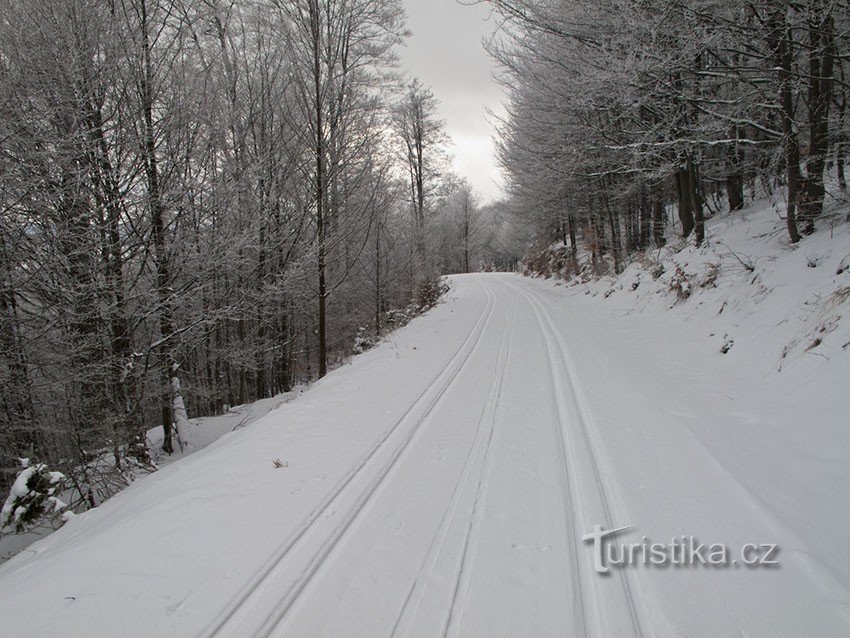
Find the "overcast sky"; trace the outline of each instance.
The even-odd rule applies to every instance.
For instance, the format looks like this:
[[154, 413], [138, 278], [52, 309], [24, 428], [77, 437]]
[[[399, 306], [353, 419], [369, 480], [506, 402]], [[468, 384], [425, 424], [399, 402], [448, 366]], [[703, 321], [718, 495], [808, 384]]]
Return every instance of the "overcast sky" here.
[[452, 140], [456, 170], [470, 181], [487, 204], [500, 196], [501, 178], [494, 159], [490, 125], [484, 108], [499, 112], [502, 99], [501, 91], [492, 78], [492, 64], [482, 45], [482, 39], [495, 28], [487, 5], [464, 6], [453, 0], [405, 0], [408, 13], [408, 27], [414, 34], [400, 51], [403, 68], [410, 74], [430, 86], [440, 102], [448, 133]]

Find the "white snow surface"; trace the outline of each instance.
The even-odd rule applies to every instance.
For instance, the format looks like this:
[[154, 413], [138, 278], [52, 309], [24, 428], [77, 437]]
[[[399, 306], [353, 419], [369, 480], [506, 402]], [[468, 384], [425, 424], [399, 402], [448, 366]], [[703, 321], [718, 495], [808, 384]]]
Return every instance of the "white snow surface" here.
[[[455, 276], [447, 301], [266, 416], [147, 477], [0, 567], [0, 636], [143, 636], [431, 637], [670, 636], [850, 636], [850, 513], [849, 324], [836, 318], [850, 309], [834, 292], [850, 287], [850, 275], [835, 266], [850, 250], [846, 229], [809, 238], [801, 249], [784, 248], [771, 215], [753, 213], [754, 223], [725, 228], [722, 218], [711, 225], [709, 248], [661, 255], [669, 268], [659, 280], [635, 265], [618, 279], [571, 286], [501, 274]], [[596, 526], [634, 526], [621, 540], [666, 542], [683, 534], [738, 549], [746, 543], [778, 544], [780, 568], [625, 567], [603, 577], [593, 571], [591, 548], [580, 540]], [[681, 301], [668, 291], [671, 259], [691, 275], [691, 298]], [[770, 262], [752, 272], [729, 262], [726, 250], [732, 245]], [[715, 287], [699, 283], [721, 261]], [[816, 252], [822, 263], [808, 269], [806, 250]]]

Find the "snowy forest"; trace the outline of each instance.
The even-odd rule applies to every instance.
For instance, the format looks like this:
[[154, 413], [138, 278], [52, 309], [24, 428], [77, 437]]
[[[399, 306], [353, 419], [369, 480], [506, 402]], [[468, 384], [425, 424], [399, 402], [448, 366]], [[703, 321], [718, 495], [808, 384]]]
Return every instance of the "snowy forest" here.
[[472, 187], [450, 170], [450, 146], [431, 90], [398, 69], [396, 50], [406, 36], [404, 9], [397, 0], [4, 0], [0, 5], [0, 492], [5, 493], [20, 468], [18, 458], [35, 458], [63, 468], [91, 506], [121, 487], [136, 470], [151, 466], [144, 432], [161, 423], [165, 453], [183, 447], [185, 419], [267, 397], [312, 380], [435, 301], [441, 273], [466, 271], [505, 257], [490, 249], [499, 223], [492, 208], [482, 208]]
[[[0, 8], [0, 491], [5, 495], [26, 457], [45, 462], [68, 475], [83, 507], [96, 505], [154, 466], [152, 454], [185, 451], [188, 419], [215, 414], [310, 383], [433, 305], [443, 292], [440, 275], [486, 270], [514, 270], [557, 275], [620, 273], [633, 258], [678, 236], [698, 246], [705, 241], [706, 219], [779, 192], [789, 242], [801, 242], [819, 226], [839, 223], [847, 193], [850, 10], [846, 1], [778, 2], [551, 2], [543, 0], [483, 1], [498, 28], [484, 43], [505, 93], [505, 112], [491, 115], [507, 190], [502, 201], [484, 206], [471, 184], [452, 170], [450, 140], [432, 89], [400, 68], [397, 52], [410, 34], [400, 0], [3, 0]], [[159, 424], [163, 441], [152, 451], [145, 433]]]
[[850, 380], [850, 0], [0, 0], [0, 632], [5, 637], [476, 637], [672, 638], [850, 636], [849, 384]]
[[[748, 202], [782, 189], [788, 238], [793, 244], [802, 240], [819, 225], [837, 222], [827, 213], [847, 198], [845, 167], [850, 129], [847, 101], [850, 90], [850, 4], [841, 0], [731, 2], [727, 1], [551, 2], [536, 0], [491, 0], [505, 27], [489, 45], [508, 96], [508, 112], [499, 129], [499, 157], [507, 176], [511, 210], [538, 227], [544, 243], [560, 240], [568, 249], [559, 261], [575, 271], [578, 242], [586, 242], [596, 271], [621, 271], [633, 253], [665, 243], [665, 226], [675, 222], [677, 233], [699, 245], [705, 240], [705, 221], [718, 211], [739, 210]], [[838, 183], [840, 195], [827, 196], [824, 183], [831, 178]]]

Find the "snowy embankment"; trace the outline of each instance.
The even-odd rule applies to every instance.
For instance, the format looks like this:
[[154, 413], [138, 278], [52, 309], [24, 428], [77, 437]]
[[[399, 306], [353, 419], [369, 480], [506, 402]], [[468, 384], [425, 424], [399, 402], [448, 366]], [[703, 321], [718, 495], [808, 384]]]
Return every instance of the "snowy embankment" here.
[[[373, 447], [387, 436], [388, 420], [406, 411], [427, 377], [438, 377], [461, 345], [469, 347], [468, 328], [480, 320], [480, 299], [474, 295], [442, 306], [394, 334], [387, 341], [312, 385], [310, 391], [246, 427], [226, 434], [206, 448], [177, 461], [135, 483], [97, 509], [79, 515], [69, 524], [0, 567], [0, 635], [147, 636], [163, 627], [166, 635], [192, 635], [219, 610], [238, 588], [303, 521], [311, 520], [320, 502], [345, 488], [349, 469], [359, 467]], [[188, 602], [192, 611], [187, 622], [181, 610]], [[278, 458], [286, 467], [275, 466]]]
[[[155, 453], [155, 461], [159, 467], [164, 467], [182, 458], [187, 454], [192, 454], [210, 445], [226, 434], [248, 426], [278, 408], [301, 395], [305, 388], [299, 386], [288, 392], [247, 404], [231, 407], [222, 415], [189, 419], [188, 439], [189, 443], [185, 453], [177, 452], [171, 455]], [[147, 431], [148, 448], [152, 450], [161, 450], [163, 435], [161, 426]]]
[[[797, 246], [790, 245], [776, 206], [763, 204], [708, 221], [708, 243], [699, 249], [674, 244], [630, 265], [621, 275], [587, 282], [534, 281], [544, 295], [560, 304], [572, 353], [598, 422], [611, 429], [605, 448], [620, 477], [630, 517], [624, 521], [656, 541], [678, 534], [695, 535], [701, 542], [778, 543], [781, 567], [774, 578], [746, 570], [732, 579], [721, 570], [682, 569], [673, 577], [658, 571], [643, 575], [643, 585], [655, 593], [656, 611], [670, 623], [659, 635], [750, 636], [847, 635], [850, 616], [850, 546], [841, 538], [850, 521], [850, 228], [840, 212]], [[833, 610], [832, 622], [796, 597], [800, 583]], [[749, 623], [740, 622], [731, 598], [749, 607]], [[760, 513], [757, 526], [744, 511]]]
[[[449, 299], [377, 347], [336, 370], [295, 400], [134, 485], [0, 567], [0, 634], [12, 636], [420, 636], [489, 637], [510, 636], [850, 636], [850, 553], [844, 536], [850, 520], [850, 430], [847, 425], [850, 358], [849, 229], [821, 230], [794, 249], [785, 244], [777, 215], [767, 210], [741, 212], [747, 223], [710, 222], [708, 247], [662, 252], [655, 263], [631, 266], [618, 278], [574, 285], [499, 274], [455, 277]], [[595, 572], [592, 548], [581, 539], [595, 528], [633, 527], [616, 538], [627, 543], [662, 542], [683, 536], [726, 545], [734, 558], [745, 544], [778, 546], [778, 567], [626, 565], [606, 577]]]
[[[850, 228], [839, 212], [834, 214], [835, 227], [823, 222], [820, 230], [797, 245], [790, 244], [775, 205], [762, 205], [718, 217], [707, 223], [707, 242], [699, 249], [675, 240], [661, 250], [648, 251], [645, 257], [632, 263], [619, 277], [605, 277], [579, 286], [584, 294], [609, 300], [608, 305], [623, 314], [658, 317], [660, 321], [686, 322], [693, 343], [727, 355], [722, 365], [732, 366], [745, 365], [760, 378], [771, 371], [798, 365], [829, 377], [827, 370], [848, 371], [845, 356], [850, 348], [850, 321], [845, 303], [850, 295]], [[836, 358], [833, 365], [821, 365]]]
[[[206, 447], [227, 433], [248, 426], [271, 411], [292, 400], [301, 394], [305, 388], [299, 386], [288, 392], [247, 404], [231, 407], [221, 415], [189, 419], [187, 432], [188, 444], [186, 450], [178, 450], [169, 456], [161, 452], [163, 433], [161, 427], [152, 428], [147, 433], [147, 444], [158, 467], [164, 467]], [[31, 544], [53, 533], [54, 529], [46, 524], [18, 533], [5, 533], [0, 536], [0, 564], [27, 548]], [[136, 480], [146, 475], [141, 474]]]

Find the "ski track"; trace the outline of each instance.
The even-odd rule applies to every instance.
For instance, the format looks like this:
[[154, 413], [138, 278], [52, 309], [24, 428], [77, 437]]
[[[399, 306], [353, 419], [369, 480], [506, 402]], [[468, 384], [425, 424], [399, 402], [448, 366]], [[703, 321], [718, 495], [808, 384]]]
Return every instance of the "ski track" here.
[[[446, 638], [459, 636], [469, 592], [477, 538], [489, 476], [490, 458], [500, 397], [508, 360], [513, 321], [509, 295], [496, 295], [487, 283], [480, 282], [488, 301], [478, 320], [451, 359], [400, 416], [300, 526], [203, 636], [245, 635], [244, 622], [259, 628], [252, 635], [264, 638], [280, 634], [319, 571], [333, 564], [334, 551], [365, 515], [419, 435], [434, 410], [476, 352], [495, 313], [498, 296], [505, 300], [507, 318], [500, 340], [498, 361], [490, 394], [483, 409], [461, 471], [439, 525], [393, 625], [386, 635], [403, 638], [412, 627], [458, 512], [475, 468], [479, 465], [471, 511], [465, 512], [462, 548], [451, 587], [450, 601], [438, 634]], [[594, 521], [584, 520], [582, 513], [592, 502], [580, 475], [579, 449], [586, 453], [592, 476], [591, 493], [595, 493], [607, 527], [613, 527], [614, 520], [596, 449], [590, 432], [589, 417], [569, 354], [538, 293], [527, 291], [506, 279], [499, 279], [496, 288], [513, 290], [530, 304], [546, 348], [557, 418], [553, 423], [559, 444], [557, 452], [562, 470], [560, 479], [565, 525], [570, 534], [567, 544], [570, 564], [572, 635], [583, 637], [606, 635], [602, 612], [612, 606], [594, 588], [593, 576], [583, 565], [579, 552], [582, 530]], [[281, 595], [273, 592], [275, 584], [298, 551], [318, 534], [326, 535], [297, 577]], [[643, 624], [625, 571], [619, 569], [616, 576], [628, 616], [628, 635], [644, 638]], [[336, 506], [352, 484], [365, 476], [368, 483], [329, 532], [321, 529], [323, 521], [335, 518]], [[376, 460], [397, 437], [392, 436], [412, 417], [416, 419], [382, 465]], [[265, 615], [259, 624], [245, 617], [254, 611]], [[263, 605], [272, 594], [277, 602]], [[373, 464], [379, 466], [370, 476]]]
[[476, 488], [472, 511], [465, 534], [463, 548], [458, 567], [451, 602], [444, 625], [442, 634], [444, 638], [458, 633], [462, 625], [463, 615], [468, 597], [476, 549], [476, 543], [483, 513], [483, 506], [489, 482], [492, 465], [491, 451], [496, 433], [496, 421], [510, 353], [510, 340], [513, 334], [514, 309], [509, 306], [506, 324], [507, 339], [503, 341], [500, 355], [502, 363], [499, 369], [498, 378], [494, 386], [495, 395], [489, 405], [491, 425], [483, 460], [483, 465]]
[[[546, 346], [545, 350], [550, 370], [554, 397], [559, 421], [553, 423], [559, 443], [558, 454], [563, 472], [560, 477], [560, 487], [563, 499], [563, 511], [567, 530], [572, 534], [568, 541], [570, 549], [570, 565], [577, 570], [579, 563], [578, 550], [580, 530], [576, 521], [574, 504], [577, 500], [577, 495], [574, 489], [576, 482], [570, 479], [569, 463], [567, 458], [568, 444], [565, 437], [566, 409], [563, 404], [565, 393], [560, 391], [559, 374], [552, 356], [552, 348], [551, 335], [544, 326], [536, 304], [520, 289], [506, 283], [507, 287], [519, 292], [530, 303]], [[574, 570], [571, 574], [575, 595], [572, 605], [574, 619], [573, 634], [582, 638], [588, 635], [587, 616], [584, 586], [581, 575]]]
[[357, 521], [368, 514], [369, 508], [379, 494], [387, 479], [391, 477], [394, 471], [422, 430], [422, 426], [430, 421], [430, 416], [478, 349], [495, 312], [496, 298], [490, 287], [482, 282], [482, 286], [487, 293], [489, 305], [481, 315], [486, 317], [481, 326], [469, 351], [423, 413], [403, 443], [393, 455], [390, 462], [338, 527], [334, 531], [331, 537], [314, 557], [307, 569], [286, 594], [275, 606], [274, 610], [267, 617], [256, 636], [263, 638], [274, 635], [283, 627], [291, 611], [319, 571], [324, 567], [334, 551], [347, 533], [356, 526]]
[[[430, 585], [434, 570], [441, 557], [452, 525], [457, 517], [461, 499], [469, 485], [478, 457], [482, 456], [472, 509], [464, 538], [463, 549], [452, 594], [452, 603], [443, 626], [442, 636], [447, 635], [457, 596], [457, 587], [465, 573], [467, 552], [474, 522], [480, 514], [480, 509], [489, 476], [489, 462], [494, 439], [499, 406], [510, 353], [510, 344], [513, 333], [514, 312], [512, 307], [507, 310], [507, 317], [501, 337], [496, 374], [488, 399], [481, 413], [474, 439], [465, 459], [464, 468], [455, 487], [438, 529], [433, 537], [426, 555], [414, 579], [389, 635], [402, 638], [407, 635], [414, 623], [423, 598]], [[487, 431], [481, 426], [487, 423]], [[483, 442], [483, 455], [481, 442], [482, 438]]]
[[[574, 503], [578, 502], [580, 512], [582, 494], [587, 494], [571, 466], [579, 466], [577, 451], [571, 446], [570, 425], [567, 408], [564, 404], [566, 397], [574, 404], [577, 428], [592, 471], [595, 490], [604, 514], [604, 524], [609, 529], [615, 526], [607, 489], [603, 481], [598, 458], [599, 454], [590, 434], [589, 413], [580, 388], [577, 383], [575, 367], [558, 331], [536, 291], [529, 292], [511, 282], [505, 280], [505, 284], [529, 301], [547, 345], [547, 356], [552, 373], [552, 380], [555, 387], [555, 399], [559, 415], [558, 434], [563, 447], [560, 456], [563, 463], [564, 473], [562, 488], [565, 492], [565, 511], [575, 535], [570, 545], [574, 560], [572, 564], [578, 569], [581, 564], [575, 555], [583, 528], [589, 530], [591, 521], [582, 521], [585, 527], [577, 529]], [[588, 596], [584, 591], [592, 589], [583, 585], [581, 576], [576, 574], [575, 580], [578, 590], [580, 621], [574, 629], [579, 636], [595, 635], [606, 636], [601, 617], [597, 615], [595, 625], [591, 634], [587, 615]], [[619, 581], [627, 604], [632, 636], [642, 638], [644, 634], [643, 627], [646, 623], [642, 619], [634, 598], [631, 585], [624, 570], [616, 570], [616, 577]], [[608, 606], [596, 596], [591, 596], [594, 611], [598, 614]], [[560, 354], [560, 370], [553, 355], [554, 351]]]
[[262, 597], [280, 573], [290, 557], [321, 523], [334, 515], [334, 506], [349, 486], [369, 469], [371, 462], [388, 444], [393, 435], [427, 399], [433, 389], [439, 386], [422, 413], [397, 448], [392, 452], [389, 463], [380, 468], [366, 489], [347, 512], [342, 521], [331, 533], [328, 542], [324, 543], [306, 571], [287, 592], [256, 635], [265, 636], [279, 624], [310, 580], [356, 517], [366, 506], [433, 410], [455, 380], [478, 346], [494, 311], [496, 297], [488, 285], [481, 281], [481, 286], [487, 296], [487, 305], [462, 343], [442, 369], [425, 387], [400, 417], [388, 428], [368, 451], [343, 477], [331, 491], [267, 561], [217, 617], [198, 635], [211, 638], [224, 635], [243, 636], [237, 625], [253, 607], [256, 599]]

